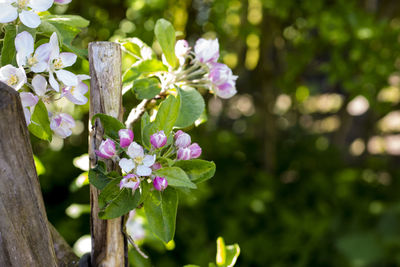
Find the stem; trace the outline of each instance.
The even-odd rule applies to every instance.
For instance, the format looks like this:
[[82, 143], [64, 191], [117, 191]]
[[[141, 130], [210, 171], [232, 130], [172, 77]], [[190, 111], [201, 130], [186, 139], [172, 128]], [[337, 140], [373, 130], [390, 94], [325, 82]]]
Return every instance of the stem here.
[[150, 103], [151, 99], [144, 99], [146, 100], [142, 100], [137, 107], [131, 110], [126, 121], [125, 122], [126, 127], [129, 129], [131, 129], [134, 123], [138, 120], [139, 120], [146, 110], [146, 106]]

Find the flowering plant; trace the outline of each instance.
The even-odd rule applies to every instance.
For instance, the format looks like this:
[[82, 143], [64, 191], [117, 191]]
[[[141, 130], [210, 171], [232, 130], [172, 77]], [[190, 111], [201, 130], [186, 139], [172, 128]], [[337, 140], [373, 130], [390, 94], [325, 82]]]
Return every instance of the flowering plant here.
[[[0, 2], [0, 7], [2, 11], [0, 15], [0, 24], [3, 34], [0, 61], [0, 81], [19, 91], [26, 121], [30, 132], [41, 139], [52, 141], [53, 132], [60, 137], [65, 138], [71, 135], [75, 122], [72, 116], [62, 111], [57, 104], [58, 100], [64, 98], [77, 105], [84, 105], [87, 101], [86, 94], [88, 87], [83, 81], [91, 78], [87, 75], [77, 75], [65, 69], [73, 65], [79, 56], [85, 60], [86, 54], [81, 50], [77, 49], [70, 44], [82, 27], [88, 26], [89, 22], [81, 17], [68, 15], [58, 16], [52, 15], [47, 11], [54, 3], [62, 5], [68, 4], [71, 0], [7, 0]], [[61, 48], [70, 52], [60, 52]]]
[[[99, 125], [94, 121], [99, 120], [105, 130], [104, 138], [95, 154], [100, 161], [89, 173], [89, 182], [102, 191], [99, 196], [100, 218], [107, 219], [119, 217], [137, 208], [144, 208], [149, 227], [153, 234], [166, 243], [173, 239], [178, 202], [178, 192], [188, 193], [200, 183], [209, 179], [215, 174], [215, 163], [198, 158], [203, 154], [200, 145], [194, 142], [186, 130], [205, 121], [205, 104], [202, 93], [210, 92], [221, 98], [229, 98], [236, 94], [235, 83], [237, 78], [226, 64], [218, 63], [219, 53], [219, 44], [217, 39], [211, 40], [201, 38], [195, 43], [193, 51], [186, 40], [176, 40], [174, 27], [167, 20], [159, 19], [155, 26], [155, 35], [162, 51], [160, 61], [152, 49], [137, 38], [133, 38], [120, 40], [126, 58], [134, 62], [123, 74], [123, 94], [132, 91], [141, 102], [136, 108], [132, 109], [125, 123], [104, 114], [96, 114], [92, 119], [92, 125]], [[122, 175], [112, 171], [108, 173], [105, 162], [110, 160], [119, 165]], [[140, 131], [131, 131], [133, 124], [140, 120]]]

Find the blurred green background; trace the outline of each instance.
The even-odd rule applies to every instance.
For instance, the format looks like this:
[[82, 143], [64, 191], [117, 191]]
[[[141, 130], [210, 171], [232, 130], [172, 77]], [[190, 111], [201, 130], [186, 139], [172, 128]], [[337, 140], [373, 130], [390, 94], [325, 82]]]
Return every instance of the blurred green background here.
[[[221, 60], [232, 68], [239, 77], [237, 84], [239, 94], [229, 101], [207, 96], [208, 122], [191, 131], [192, 138], [203, 147], [203, 158], [216, 161], [217, 171], [213, 179], [201, 185], [192, 197], [181, 196], [175, 241], [166, 248], [149, 236], [140, 242], [144, 250], [150, 257], [154, 266], [180, 266], [190, 263], [204, 266], [215, 258], [215, 239], [223, 235], [227, 244], [239, 243], [242, 251], [236, 266], [400, 266], [400, 108], [400, 2], [393, 0], [304, 0], [300, 1], [284, 0], [191, 0], [89, 0], [83, 1], [73, 0], [68, 7], [55, 7], [53, 13], [78, 14], [90, 20], [92, 24], [80, 34], [75, 44], [82, 47], [95, 40], [115, 40], [122, 37], [139, 37], [150, 45], [154, 44], [153, 29], [156, 19], [163, 17], [171, 21], [179, 32], [179, 37], [187, 39], [192, 46], [198, 37], [218, 38], [221, 45]], [[87, 130], [88, 106], [78, 107], [66, 106], [79, 121], [73, 136], [64, 141], [57, 138], [49, 145], [32, 137], [35, 154], [42, 165], [38, 168], [49, 219], [76, 250], [86, 242], [75, 242], [89, 233], [89, 189], [85, 174], [78, 166], [88, 164], [76, 158], [87, 152]], [[137, 103], [132, 94], [124, 96], [125, 106], [132, 107]], [[150, 266], [136, 255], [131, 254], [136, 266]], [[82, 62], [75, 67], [80, 71], [88, 71], [88, 62]]]

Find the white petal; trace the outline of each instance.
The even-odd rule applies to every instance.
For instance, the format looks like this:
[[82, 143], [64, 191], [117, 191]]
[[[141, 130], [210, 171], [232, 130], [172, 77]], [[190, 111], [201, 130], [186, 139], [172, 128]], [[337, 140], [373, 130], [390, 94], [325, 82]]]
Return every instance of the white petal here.
[[73, 0], [55, 0], [54, 2], [60, 5], [63, 5], [68, 4]]
[[51, 51], [51, 47], [50, 43], [46, 43], [41, 45], [36, 49], [36, 50], [34, 54], [34, 58], [35, 57], [37, 61], [42, 62], [48, 62], [50, 57]]
[[78, 75], [77, 76], [80, 81], [91, 79], [92, 78], [88, 75], [82, 74]]
[[31, 0], [28, 5], [30, 7], [34, 10], [38, 12], [42, 12], [48, 10], [53, 4], [54, 0]]
[[138, 165], [140, 166], [137, 166], [136, 174], [140, 176], [147, 176], [151, 175], [152, 171], [151, 168], [147, 167], [143, 165]]
[[48, 68], [48, 64], [45, 62], [39, 62], [35, 64], [36, 65], [31, 66], [31, 70], [35, 73], [38, 73], [43, 72]]
[[63, 64], [63, 67], [68, 67], [73, 65], [76, 61], [77, 57], [74, 53], [64, 52], [59, 54], [60, 58]]
[[0, 16], [0, 23], [6, 23], [14, 21], [18, 16], [17, 8], [10, 5], [11, 4], [4, 3], [0, 3], [0, 11], [1, 9]]
[[16, 37], [14, 42], [17, 53], [17, 58], [16, 56], [18, 66], [24, 66], [26, 63], [27, 57], [29, 57], [33, 52], [34, 46], [34, 42], [33, 38], [31, 34], [25, 31], [20, 33], [16, 36]]
[[119, 163], [119, 165], [121, 168], [125, 173], [129, 173], [135, 166], [135, 164], [133, 160], [132, 159], [122, 158]]
[[30, 122], [31, 114], [31, 113], [27, 107], [23, 107], [24, 114], [27, 125], [29, 125], [31, 121]]
[[46, 93], [47, 89], [47, 82], [45, 78], [43, 76], [39, 75], [35, 75], [33, 79], [32, 80], [32, 85], [34, 90], [37, 95], [42, 96]]
[[41, 21], [39, 15], [34, 12], [30, 10], [30, 11], [23, 10], [19, 15], [19, 17], [22, 23], [26, 26], [30, 28], [36, 28], [40, 25]]
[[76, 86], [78, 83], [78, 79], [76, 75], [69, 71], [63, 70], [59, 70], [55, 72], [57, 76], [58, 80], [59, 80], [65, 84], [65, 85], [70, 86]]
[[51, 71], [49, 74], [49, 82], [52, 88], [57, 92], [59, 92], [59, 85], [57, 81], [55, 80], [54, 75]]
[[50, 58], [51, 60], [59, 57], [59, 50], [58, 38], [56, 32], [54, 32], [51, 36], [49, 41], [51, 53], [50, 54]]
[[33, 94], [29, 92], [22, 92], [20, 93], [21, 103], [23, 107], [31, 107], [36, 105], [39, 99], [38, 98], [38, 97]]
[[136, 143], [137, 142], [133, 142], [129, 145], [127, 153], [130, 158], [134, 159], [138, 157], [142, 157], [144, 156], [144, 152], [143, 147]]
[[151, 167], [154, 163], [156, 159], [156, 155], [146, 155], [143, 160], [143, 165], [147, 167]]

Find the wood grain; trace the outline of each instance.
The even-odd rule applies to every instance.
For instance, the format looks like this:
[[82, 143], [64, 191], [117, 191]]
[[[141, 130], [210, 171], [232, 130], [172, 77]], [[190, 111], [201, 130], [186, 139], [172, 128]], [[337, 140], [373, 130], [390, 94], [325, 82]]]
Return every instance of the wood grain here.
[[[90, 109], [89, 122], [96, 113], [103, 113], [122, 120], [122, 91], [121, 68], [121, 49], [119, 44], [108, 42], [94, 42], [89, 44], [89, 55], [91, 82], [90, 95]], [[99, 190], [91, 185], [91, 225], [92, 245], [91, 262], [92, 266], [107, 266], [119, 267], [128, 266], [127, 253], [127, 243], [122, 231], [123, 223], [123, 218], [119, 218], [110, 220], [103, 220], [98, 217], [99, 208], [98, 203]], [[104, 131], [97, 119], [91, 129], [89, 140], [89, 154], [91, 167], [95, 167], [98, 159], [94, 152], [99, 146], [103, 138]], [[118, 170], [117, 166], [109, 159], [106, 163], [108, 170]]]
[[29, 136], [19, 95], [15, 90], [0, 82], [0, 180], [0, 266], [57, 266], [56, 256], [54, 251], [52, 238], [48, 227], [48, 223], [39, 183], [34, 163]]

